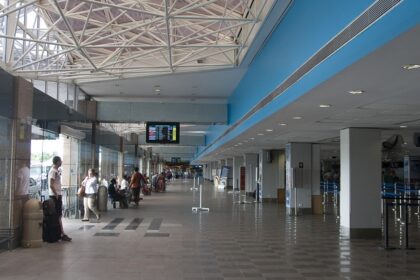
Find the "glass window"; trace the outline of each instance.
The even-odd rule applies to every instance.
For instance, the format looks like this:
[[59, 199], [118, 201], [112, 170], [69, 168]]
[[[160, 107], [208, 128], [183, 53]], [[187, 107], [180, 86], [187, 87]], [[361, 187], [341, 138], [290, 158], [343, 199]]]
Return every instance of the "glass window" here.
[[67, 104], [66, 101], [68, 100], [67, 91], [67, 84], [65, 83], [61, 83], [61, 81], [58, 85], [58, 91], [59, 89], [58, 96], [58, 101], [60, 101], [62, 103]]
[[57, 82], [53, 82], [49, 81], [45, 83], [47, 83], [47, 89], [46, 93], [50, 96], [57, 100], [58, 98], [58, 94], [57, 90], [58, 90], [57, 86]]
[[37, 89], [44, 93], [46, 92], [46, 83], [45, 81], [37, 80], [33, 80], [33, 86]]

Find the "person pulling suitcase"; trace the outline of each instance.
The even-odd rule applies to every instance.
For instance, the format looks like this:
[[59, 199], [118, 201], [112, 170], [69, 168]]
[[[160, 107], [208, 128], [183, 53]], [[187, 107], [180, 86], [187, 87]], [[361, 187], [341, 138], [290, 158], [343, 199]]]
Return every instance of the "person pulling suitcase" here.
[[[48, 174], [48, 181], [50, 202], [48, 202], [48, 206], [46, 205], [44, 206], [44, 218], [47, 216], [50, 218], [44, 219], [49, 221], [51, 226], [46, 225], [44, 230], [48, 230], [47, 236], [50, 232], [53, 237], [56, 230], [54, 226], [56, 223], [55, 219], [58, 219], [58, 223], [60, 227], [60, 235], [59, 239], [63, 241], [69, 241], [73, 240], [64, 232], [62, 221], [62, 196], [61, 173], [60, 168], [62, 164], [62, 159], [58, 156], [53, 156], [53, 165], [50, 170]], [[55, 214], [51, 208], [53, 204], [55, 208]], [[46, 215], [45, 214], [46, 212], [51, 215]]]

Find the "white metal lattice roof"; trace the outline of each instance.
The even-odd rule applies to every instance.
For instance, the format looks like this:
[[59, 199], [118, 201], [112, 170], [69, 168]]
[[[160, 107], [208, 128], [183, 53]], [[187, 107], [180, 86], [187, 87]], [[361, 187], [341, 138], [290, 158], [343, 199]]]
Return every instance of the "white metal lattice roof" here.
[[128, 78], [171, 73], [234, 67], [239, 64], [254, 36], [257, 23], [262, 21], [275, 1], [271, 0], [78, 0], [42, 0], [8, 1], [1, 0], [0, 5], [0, 37], [4, 39], [0, 47], [4, 67], [13, 73], [30, 78], [62, 80], [74, 80], [78, 82]]

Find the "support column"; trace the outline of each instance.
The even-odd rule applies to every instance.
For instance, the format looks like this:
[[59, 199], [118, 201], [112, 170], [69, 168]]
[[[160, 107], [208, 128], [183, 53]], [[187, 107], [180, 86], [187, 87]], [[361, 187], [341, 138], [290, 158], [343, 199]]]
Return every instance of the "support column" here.
[[311, 174], [312, 182], [312, 213], [315, 214], [323, 214], [322, 200], [322, 196], [320, 190], [320, 184], [321, 180], [320, 175], [321, 171], [320, 152], [320, 145], [318, 144], [312, 144], [312, 170]]
[[118, 157], [118, 176], [120, 180], [122, 180], [124, 173], [124, 141], [122, 137], [120, 137], [120, 141]]
[[244, 162], [243, 156], [235, 156], [233, 159], [233, 188], [235, 191], [239, 191], [240, 189], [240, 167], [243, 166]]
[[349, 128], [341, 130], [340, 135], [340, 184], [341, 188], [340, 195], [340, 223], [342, 227], [349, 230], [350, 238], [381, 238], [381, 132], [377, 129]]
[[244, 155], [245, 166], [246, 170], [246, 191], [247, 195], [252, 195], [253, 193], [256, 189], [256, 180], [258, 164], [258, 154], [254, 154], [248, 153]]
[[98, 123], [96, 122], [92, 122], [92, 128], [91, 147], [91, 164], [90, 168], [95, 168], [97, 172], [99, 169], [99, 145], [97, 145], [97, 139], [99, 131], [98, 130]]
[[285, 173], [286, 168], [285, 163], [285, 150], [280, 150], [279, 153], [277, 160], [278, 164], [279, 182], [277, 193], [278, 203], [281, 204], [285, 204], [285, 180], [286, 171]]
[[[5, 227], [10, 233], [10, 238], [9, 248], [15, 248], [19, 246], [22, 234], [23, 218], [23, 205], [28, 200], [30, 169], [31, 147], [31, 129], [32, 113], [33, 89], [32, 84], [19, 77], [15, 77], [14, 82], [12, 110], [13, 111], [11, 123], [10, 147], [6, 147], [10, 150], [10, 166], [3, 166], [6, 177], [3, 178], [3, 183], [10, 185], [9, 197], [2, 197], [0, 203], [0, 211], [3, 212], [8, 216], [6, 219], [1, 221], [0, 228], [4, 228], [6, 220], [9, 224]], [[4, 211], [6, 207], [7, 203], [9, 207], [9, 211]], [[1, 213], [0, 218], [3, 218], [3, 213]], [[10, 179], [10, 183], [4, 181]]]
[[226, 189], [231, 190], [233, 189], [233, 160], [232, 158], [228, 158], [227, 160], [226, 158], [226, 167], [227, 165], [229, 169], [228, 173]]
[[273, 150], [261, 150], [259, 154], [259, 193], [257, 193], [260, 202], [277, 202], [277, 189], [279, 185], [279, 162], [278, 164], [279, 151]]
[[[286, 206], [288, 215], [292, 215], [304, 213], [308, 214], [312, 212], [311, 208], [312, 206], [312, 180], [311, 176], [312, 172], [312, 143], [288, 143], [286, 146]], [[296, 208], [298, 212], [296, 213]]]

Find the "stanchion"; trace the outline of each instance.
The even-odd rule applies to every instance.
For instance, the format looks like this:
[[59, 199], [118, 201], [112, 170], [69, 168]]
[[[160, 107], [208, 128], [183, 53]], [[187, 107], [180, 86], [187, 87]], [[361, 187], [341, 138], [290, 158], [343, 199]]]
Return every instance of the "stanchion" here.
[[191, 190], [194, 191], [196, 191], [199, 189], [196, 187], [196, 178], [194, 175], [193, 182], [193, 187], [189, 189]]
[[199, 190], [200, 190], [199, 203], [199, 207], [192, 207], [192, 211], [195, 212], [209, 212], [210, 210], [211, 209], [202, 207], [202, 185], [200, 185]]

